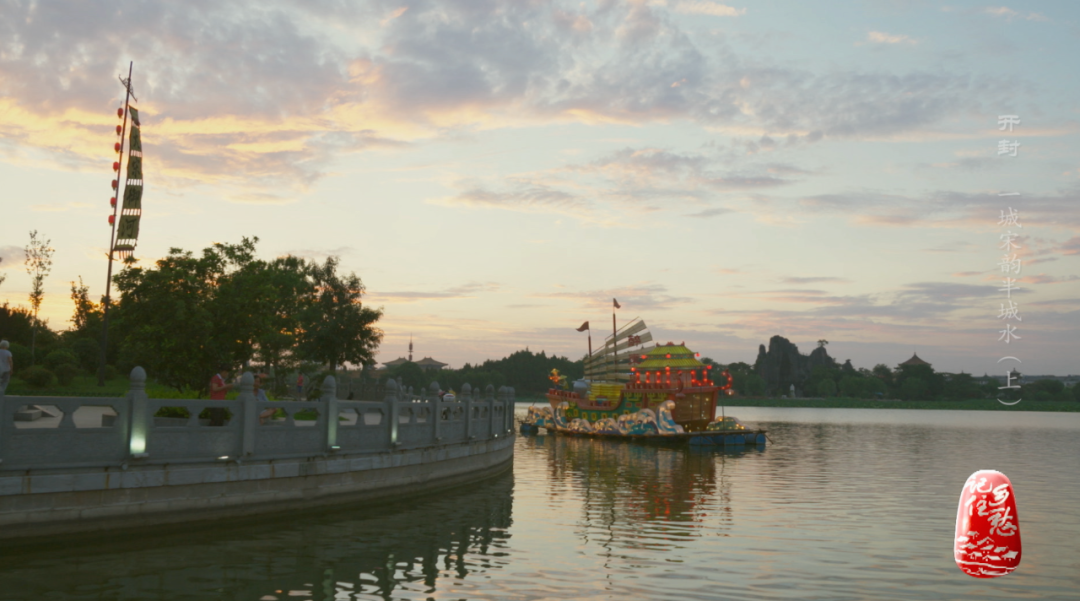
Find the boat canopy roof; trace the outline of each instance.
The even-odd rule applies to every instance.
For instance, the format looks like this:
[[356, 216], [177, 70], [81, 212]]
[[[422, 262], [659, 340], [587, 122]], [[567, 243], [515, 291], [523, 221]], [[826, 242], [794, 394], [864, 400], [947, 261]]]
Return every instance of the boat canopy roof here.
[[638, 370], [662, 369], [668, 367], [675, 369], [692, 369], [702, 367], [703, 363], [697, 359], [697, 355], [683, 344], [677, 344], [669, 342], [665, 345], [658, 345], [644, 354], [639, 356], [636, 366]]

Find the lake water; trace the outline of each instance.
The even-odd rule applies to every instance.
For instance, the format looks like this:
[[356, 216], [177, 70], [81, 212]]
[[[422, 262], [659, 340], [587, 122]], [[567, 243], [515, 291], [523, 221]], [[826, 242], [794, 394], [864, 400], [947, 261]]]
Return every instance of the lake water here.
[[[619, 599], [760, 599], [897, 600], [1080, 599], [1080, 414], [880, 410], [729, 408], [726, 413], [769, 429], [772, 445], [740, 452], [677, 450], [547, 436], [518, 437], [513, 473], [461, 490], [408, 502], [271, 518], [254, 525], [204, 527], [187, 532], [144, 536], [104, 535], [96, 542], [0, 551], [0, 599], [199, 599], [260, 600], [401, 599], [596, 600]], [[980, 469], [996, 469], [1011, 477], [1024, 547], [1021, 566], [1012, 575], [990, 580], [976, 580], [958, 571], [951, 556], [956, 506], [965, 478]]]

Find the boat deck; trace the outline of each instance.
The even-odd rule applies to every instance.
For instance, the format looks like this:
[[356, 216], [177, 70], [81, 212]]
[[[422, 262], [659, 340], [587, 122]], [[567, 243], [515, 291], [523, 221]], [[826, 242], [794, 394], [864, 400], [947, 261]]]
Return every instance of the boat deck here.
[[609, 433], [580, 432], [567, 429], [559, 429], [545, 428], [550, 432], [561, 435], [610, 440], [617, 440], [644, 444], [670, 446], [681, 446], [685, 445], [700, 446], [738, 446], [742, 445], [763, 446], [767, 443], [766, 430], [727, 430], [709, 431], [656, 435], [628, 435]]

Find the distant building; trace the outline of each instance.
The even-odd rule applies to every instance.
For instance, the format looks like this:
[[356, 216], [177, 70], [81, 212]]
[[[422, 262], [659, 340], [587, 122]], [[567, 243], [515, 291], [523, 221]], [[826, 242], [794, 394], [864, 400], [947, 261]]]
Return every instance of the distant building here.
[[424, 359], [416, 362], [420, 367], [426, 371], [437, 371], [447, 366], [449, 364], [440, 362], [429, 357], [425, 357]]
[[899, 364], [899, 367], [910, 366], [915, 366], [922, 365], [931, 366], [930, 363], [923, 360], [917, 356], [917, 354], [913, 353], [913, 356], [907, 360]]
[[[401, 357], [392, 361], [383, 363], [383, 369], [390, 369], [401, 365], [413, 361], [413, 342], [410, 336], [407, 358]], [[447, 366], [447, 363], [440, 362], [429, 357], [426, 357], [415, 363], [425, 371], [437, 371]]]

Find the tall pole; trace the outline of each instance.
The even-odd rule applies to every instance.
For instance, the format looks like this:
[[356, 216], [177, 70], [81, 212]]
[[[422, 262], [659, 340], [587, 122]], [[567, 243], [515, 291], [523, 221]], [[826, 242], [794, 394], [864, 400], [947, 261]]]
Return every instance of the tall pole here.
[[114, 257], [114, 252], [116, 228], [116, 218], [122, 199], [120, 192], [120, 181], [123, 168], [123, 161], [124, 141], [129, 112], [129, 105], [132, 94], [131, 80], [133, 68], [133, 60], [129, 64], [129, 76], [124, 82], [126, 90], [122, 128], [120, 136], [120, 148], [118, 162], [120, 167], [117, 172], [116, 202], [113, 215], [108, 252], [107, 280], [103, 305], [103, 329], [99, 359], [98, 376], [98, 386], [102, 388], [105, 384], [105, 375], [108, 329], [112, 268]]
[[613, 348], [612, 348], [611, 371], [611, 380], [614, 381], [618, 371], [617, 362], [617, 330], [616, 326], [615, 301], [613, 298], [613, 335], [612, 342]]

